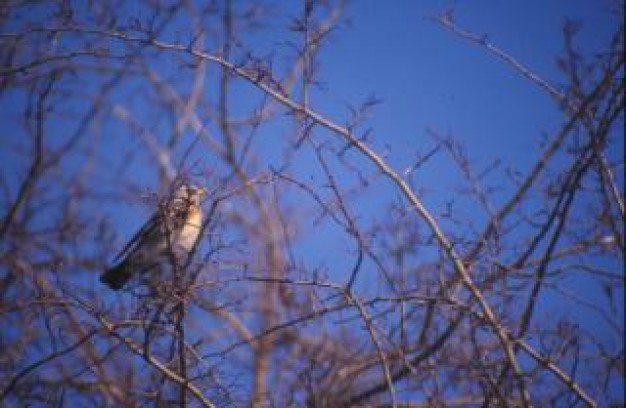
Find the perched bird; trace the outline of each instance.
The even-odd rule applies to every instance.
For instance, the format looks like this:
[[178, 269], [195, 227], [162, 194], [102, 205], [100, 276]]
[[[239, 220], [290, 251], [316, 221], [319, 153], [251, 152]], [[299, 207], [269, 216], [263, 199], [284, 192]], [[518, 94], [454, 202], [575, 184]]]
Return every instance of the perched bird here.
[[159, 208], [115, 258], [116, 265], [104, 272], [100, 277], [100, 281], [116, 291], [122, 288], [133, 275], [139, 275], [155, 269], [159, 269], [165, 264], [184, 261], [196, 242], [201, 229], [203, 218], [201, 206], [201, 200], [205, 193], [205, 189], [186, 183], [181, 183], [176, 189], [172, 197], [162, 203]]

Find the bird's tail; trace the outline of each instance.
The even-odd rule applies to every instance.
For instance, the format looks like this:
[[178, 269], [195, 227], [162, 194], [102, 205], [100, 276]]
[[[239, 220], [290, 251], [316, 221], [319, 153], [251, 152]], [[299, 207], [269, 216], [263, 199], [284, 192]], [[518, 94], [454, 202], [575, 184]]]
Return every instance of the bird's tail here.
[[130, 269], [130, 265], [126, 262], [121, 262], [121, 263], [105, 271], [100, 277], [100, 281], [105, 284], [109, 286], [112, 290], [119, 290], [127, 283], [131, 276]]

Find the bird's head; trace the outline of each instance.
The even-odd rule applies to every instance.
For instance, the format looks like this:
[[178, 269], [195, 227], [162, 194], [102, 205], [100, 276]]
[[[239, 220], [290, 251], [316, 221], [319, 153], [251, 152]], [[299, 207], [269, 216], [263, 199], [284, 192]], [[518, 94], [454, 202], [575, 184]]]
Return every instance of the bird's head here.
[[182, 183], [176, 190], [174, 196], [174, 200], [179, 200], [187, 202], [194, 205], [200, 205], [202, 198], [206, 195], [207, 191], [206, 189], [200, 186], [195, 185], [188, 183]]

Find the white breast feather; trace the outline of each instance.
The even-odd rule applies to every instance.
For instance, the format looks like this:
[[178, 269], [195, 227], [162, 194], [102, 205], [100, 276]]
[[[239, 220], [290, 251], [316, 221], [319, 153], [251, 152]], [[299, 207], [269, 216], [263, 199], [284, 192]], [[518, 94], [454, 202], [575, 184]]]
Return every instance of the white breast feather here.
[[202, 213], [199, 209], [195, 208], [191, 208], [190, 213], [185, 224], [182, 229], [179, 236], [178, 243], [177, 241], [178, 246], [187, 251], [191, 250], [197, 239], [202, 225]]

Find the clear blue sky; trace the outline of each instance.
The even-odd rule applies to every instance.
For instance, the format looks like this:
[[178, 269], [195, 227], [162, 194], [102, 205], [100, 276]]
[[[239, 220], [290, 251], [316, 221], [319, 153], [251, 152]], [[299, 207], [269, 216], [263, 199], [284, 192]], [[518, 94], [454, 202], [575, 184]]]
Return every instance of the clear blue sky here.
[[417, 148], [426, 141], [424, 129], [431, 127], [443, 132], [449, 132], [466, 142], [470, 153], [477, 158], [489, 160], [497, 155], [522, 166], [529, 161], [518, 152], [535, 148], [541, 132], [556, 129], [563, 122], [556, 106], [547, 94], [478, 47], [460, 39], [428, 19], [454, 3], [458, 24], [477, 33], [487, 34], [489, 39], [547, 79], [559, 84], [563, 78], [556, 69], [555, 58], [563, 49], [562, 27], [566, 18], [580, 20], [583, 25], [577, 40], [587, 50], [600, 50], [615, 27], [615, 17], [609, 13], [611, 2], [607, 1], [495, 1], [441, 2], [403, 1], [387, 2], [384, 7], [377, 1], [352, 2], [346, 14], [352, 17], [353, 25], [337, 34], [337, 38], [323, 55], [322, 71], [328, 90], [320, 102], [354, 103], [373, 93], [385, 101], [375, 112], [372, 119], [378, 135], [388, 143]]

